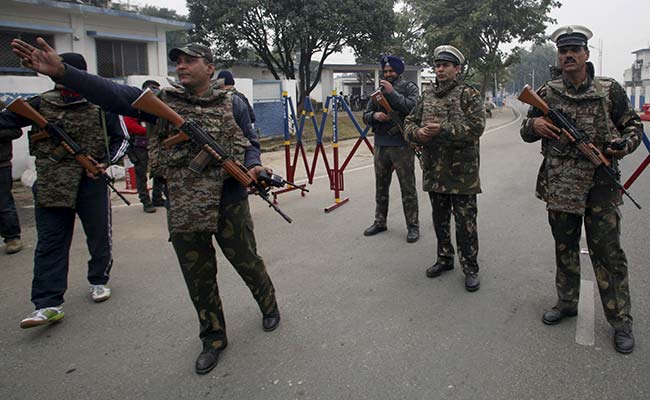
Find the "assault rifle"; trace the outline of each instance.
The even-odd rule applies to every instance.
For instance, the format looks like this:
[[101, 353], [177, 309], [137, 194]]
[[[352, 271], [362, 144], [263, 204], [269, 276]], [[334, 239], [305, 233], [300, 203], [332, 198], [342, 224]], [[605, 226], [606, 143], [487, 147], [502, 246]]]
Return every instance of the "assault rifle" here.
[[[405, 133], [399, 119], [399, 112], [393, 109], [381, 91], [382, 87], [381, 87], [370, 95], [373, 102], [378, 105], [382, 107], [386, 112], [389, 117], [397, 126], [404, 139], [406, 137]], [[412, 146], [416, 156], [420, 159], [421, 157], [421, 152], [417, 146]]]
[[[611, 165], [611, 161], [593, 144], [585, 133], [578, 130], [568, 117], [563, 114], [560, 110], [549, 107], [547, 103], [535, 92], [527, 84], [522, 90], [518, 97], [519, 100], [534, 107], [543, 113], [546, 120], [552, 123], [556, 128], [560, 129], [561, 138], [569, 141], [566, 143], [574, 143], [579, 151], [600, 170], [604, 172], [605, 176], [621, 190], [633, 203], [639, 210], [641, 207], [630, 195], [618, 179], [616, 170]], [[611, 147], [619, 150], [623, 148], [622, 144], [618, 144], [614, 143]], [[563, 146], [557, 144], [553, 146], [557, 149], [561, 149]]]
[[102, 178], [106, 184], [125, 204], [130, 205], [130, 203], [113, 185], [114, 179], [105, 172], [98, 162], [84, 152], [80, 145], [73, 140], [65, 131], [56, 125], [47, 121], [44, 117], [27, 102], [23, 99], [18, 97], [7, 106], [7, 109], [35, 123], [40, 129], [40, 131], [30, 136], [31, 140], [36, 141], [48, 138], [52, 138], [58, 146], [53, 153], [48, 156], [51, 161], [58, 162], [68, 154], [72, 155], [75, 159], [83, 168], [94, 176]]
[[178, 137], [176, 143], [188, 140], [192, 141], [201, 147], [201, 151], [190, 164], [190, 170], [196, 173], [200, 173], [211, 157], [221, 163], [221, 167], [244, 187], [251, 189], [266, 202], [290, 224], [293, 220], [287, 215], [270, 200], [268, 193], [269, 189], [253, 179], [248, 173], [247, 168], [229, 154], [197, 123], [191, 120], [187, 120], [182, 117], [156, 96], [151, 90], [147, 89], [131, 104], [134, 108], [168, 121], [179, 129], [180, 133], [170, 138]]

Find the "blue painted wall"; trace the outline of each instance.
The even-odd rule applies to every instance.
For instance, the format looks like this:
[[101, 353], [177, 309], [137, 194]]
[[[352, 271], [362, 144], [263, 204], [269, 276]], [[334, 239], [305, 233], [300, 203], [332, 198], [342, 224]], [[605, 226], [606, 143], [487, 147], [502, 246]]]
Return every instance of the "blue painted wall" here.
[[282, 100], [275, 102], [257, 102], [253, 104], [256, 117], [255, 127], [256, 131], [259, 130], [259, 135], [263, 137], [269, 137], [284, 136], [284, 125], [283, 114], [284, 110]]

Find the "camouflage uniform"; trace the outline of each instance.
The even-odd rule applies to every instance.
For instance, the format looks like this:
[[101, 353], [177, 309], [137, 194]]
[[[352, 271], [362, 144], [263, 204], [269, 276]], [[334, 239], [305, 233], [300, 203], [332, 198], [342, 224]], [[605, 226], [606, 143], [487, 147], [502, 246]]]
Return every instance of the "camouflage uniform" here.
[[[433, 211], [433, 221], [438, 244], [437, 249], [438, 262], [445, 264], [453, 264], [454, 250], [450, 235], [450, 215], [453, 210], [456, 226], [456, 241], [460, 255], [459, 259], [465, 273], [477, 273], [479, 268], [477, 261], [478, 247], [476, 194], [481, 193], [479, 173], [479, 139], [485, 128], [485, 114], [482, 99], [478, 91], [462, 82], [453, 81], [422, 93], [413, 112], [405, 119], [405, 133], [409, 142], [422, 146], [421, 166], [423, 173], [423, 189], [429, 193]], [[436, 119], [441, 123], [441, 133], [428, 142], [420, 143], [415, 137], [417, 130], [428, 121]]]
[[[620, 245], [620, 213], [617, 207], [622, 203], [621, 192], [613, 185], [573, 146], [569, 145], [562, 152], [552, 149], [550, 140], [542, 138], [542, 154], [544, 158], [538, 174], [536, 196], [546, 202], [551, 230], [555, 241], [556, 265], [556, 284], [560, 308], [575, 309], [579, 300], [580, 272], [579, 245], [582, 223], [584, 219], [588, 246], [603, 305], [608, 322], [616, 328], [632, 323], [626, 257]], [[604, 153], [609, 143], [616, 138], [628, 138], [628, 151], [632, 152], [639, 146], [643, 127], [639, 118], [632, 108], [622, 87], [613, 79], [593, 76], [593, 66], [588, 62], [588, 76], [586, 81], [577, 88], [561, 77], [545, 83], [538, 92], [550, 107], [560, 109], [574, 121], [577, 128], [585, 133], [597, 148]], [[525, 142], [535, 142], [541, 138], [532, 131], [532, 119], [542, 115], [539, 110], [531, 108], [522, 124], [521, 135]], [[618, 163], [614, 160], [611, 165], [618, 171]]]
[[[419, 227], [418, 204], [414, 167], [414, 151], [401, 136], [399, 128], [393, 120], [386, 122], [379, 122], [374, 120], [373, 116], [374, 112], [385, 112], [382, 107], [374, 103], [371, 99], [368, 103], [363, 115], [364, 122], [372, 127], [375, 137], [374, 166], [375, 170], [376, 200], [375, 223], [381, 226], [386, 226], [389, 200], [389, 193], [393, 170], [396, 171], [400, 185], [403, 207], [407, 227]], [[385, 94], [386, 99], [394, 110], [399, 113], [399, 123], [403, 124], [404, 119], [410, 112], [415, 104], [418, 93], [418, 87], [412, 82], [399, 79], [393, 86], [394, 90], [389, 94]]]
[[[170, 237], [179, 261], [190, 295], [198, 314], [201, 328], [200, 337], [206, 347], [223, 348], [227, 345], [225, 322], [216, 279], [217, 267], [212, 239], [214, 235], [224, 254], [247, 284], [258, 303], [263, 315], [271, 314], [277, 307], [274, 288], [261, 257], [257, 253], [252, 221], [247, 200], [225, 204], [221, 203], [228, 176], [214, 161], [210, 162], [201, 175], [196, 175], [188, 169], [189, 162], [201, 150], [194, 142], [188, 141], [169, 148], [159, 145], [155, 151], [161, 174], [165, 177], [169, 195], [168, 226]], [[232, 93], [213, 88], [210, 96], [198, 97], [187, 92], [182, 87], [164, 88], [159, 94], [162, 100], [186, 118], [198, 121], [226, 152], [243, 163], [245, 151], [251, 144], [233, 118]], [[176, 128], [159, 118], [154, 129], [161, 138], [178, 133]], [[240, 185], [229, 178], [230, 184]]]

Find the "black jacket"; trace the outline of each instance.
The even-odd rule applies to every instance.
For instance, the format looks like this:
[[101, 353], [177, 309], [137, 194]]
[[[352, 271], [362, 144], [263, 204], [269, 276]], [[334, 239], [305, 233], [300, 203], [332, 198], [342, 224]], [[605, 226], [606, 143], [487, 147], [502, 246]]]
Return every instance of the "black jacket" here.
[[10, 167], [12, 158], [12, 141], [18, 138], [22, 135], [22, 130], [18, 129], [4, 129], [0, 131], [0, 167]]

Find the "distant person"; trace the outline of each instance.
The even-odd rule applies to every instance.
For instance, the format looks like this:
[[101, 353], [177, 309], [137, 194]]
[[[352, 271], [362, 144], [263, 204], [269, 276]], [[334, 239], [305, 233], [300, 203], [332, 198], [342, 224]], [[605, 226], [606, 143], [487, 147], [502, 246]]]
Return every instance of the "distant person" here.
[[217, 76], [217, 80], [224, 79], [224, 84], [223, 89], [226, 90], [233, 91], [231, 92], [242, 100], [243, 100], [248, 110], [250, 120], [252, 124], [255, 124], [256, 118], [254, 110], [246, 96], [235, 88], [235, 83], [234, 78], [231, 72], [226, 70], [221, 70]]
[[12, 178], [12, 141], [18, 138], [22, 135], [22, 130], [18, 129], [6, 129], [0, 131], [0, 235], [4, 239], [5, 245], [5, 254], [13, 254], [19, 252], [23, 247], [21, 239], [21, 230], [18, 216], [12, 194], [13, 179]]
[[[147, 129], [140, 120], [134, 117], [124, 116], [124, 121], [130, 137], [129, 141], [130, 149], [129, 155], [133, 158], [136, 180], [136, 186], [140, 202], [142, 202], [144, 213], [153, 213], [157, 211], [152, 203], [147, 186], [148, 179], [147, 176], [149, 160], [148, 153], [148, 144]], [[160, 84], [153, 80], [147, 80], [142, 84], [142, 89], [151, 89], [157, 92], [160, 88]]]

